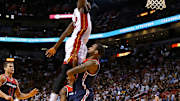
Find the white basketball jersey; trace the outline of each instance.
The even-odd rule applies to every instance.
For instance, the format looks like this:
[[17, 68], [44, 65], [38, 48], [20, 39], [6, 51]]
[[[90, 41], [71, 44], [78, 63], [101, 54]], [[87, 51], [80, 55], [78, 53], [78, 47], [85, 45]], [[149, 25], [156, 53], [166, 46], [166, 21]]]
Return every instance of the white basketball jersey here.
[[80, 40], [85, 44], [87, 43], [92, 29], [90, 14], [89, 13], [85, 14], [81, 13], [80, 12], [78, 8], [77, 7], [74, 11], [72, 19], [74, 26], [74, 30], [71, 37], [75, 38], [79, 36], [81, 36]]
[[74, 27], [74, 28], [73, 32], [71, 36], [66, 42], [65, 47], [66, 55], [64, 61], [65, 63], [69, 63], [70, 58], [73, 52], [76, 51], [78, 52], [78, 63], [81, 64], [86, 57], [87, 51], [86, 42], [87, 44], [92, 28], [91, 22], [90, 15], [88, 12], [87, 14], [81, 13], [80, 12], [78, 8], [77, 7], [74, 11], [72, 19]]

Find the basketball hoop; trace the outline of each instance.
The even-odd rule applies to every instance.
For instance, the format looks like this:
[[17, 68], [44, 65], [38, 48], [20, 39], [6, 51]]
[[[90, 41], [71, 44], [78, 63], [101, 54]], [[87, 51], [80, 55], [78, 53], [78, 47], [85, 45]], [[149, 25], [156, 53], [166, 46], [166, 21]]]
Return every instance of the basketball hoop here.
[[147, 7], [149, 9], [150, 8], [154, 10], [154, 9], [159, 10], [164, 10], [162, 9], [166, 8], [165, 0], [147, 0], [147, 3], [145, 7]]

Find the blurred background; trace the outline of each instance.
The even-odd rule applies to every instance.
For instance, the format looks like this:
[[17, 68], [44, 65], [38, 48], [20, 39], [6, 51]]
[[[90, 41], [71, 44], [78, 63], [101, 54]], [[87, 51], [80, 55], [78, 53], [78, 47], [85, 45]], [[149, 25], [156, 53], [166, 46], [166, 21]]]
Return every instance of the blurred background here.
[[[162, 10], [154, 10], [145, 8], [147, 0], [88, 0], [91, 4], [92, 8], [90, 13], [93, 27], [92, 32], [93, 37], [88, 43], [88, 47], [95, 42], [101, 42], [105, 48], [105, 54], [100, 61], [101, 61], [101, 70], [96, 80], [96, 84], [94, 87], [95, 101], [126, 101], [137, 100], [148, 101], [153, 100], [155, 96], [159, 96], [164, 101], [180, 101], [180, 56], [180, 11], [180, 0], [166, 0], [166, 8]], [[36, 86], [41, 92], [35, 97], [24, 101], [47, 101], [51, 90], [52, 83], [54, 79], [60, 71], [60, 66], [63, 62], [65, 53], [64, 50], [64, 43], [60, 46], [55, 56], [49, 59], [45, 55], [45, 51], [53, 46], [56, 41], [50, 41], [46, 38], [58, 38], [60, 36], [71, 21], [71, 18], [65, 18], [57, 16], [53, 18], [49, 17], [52, 15], [61, 14], [65, 15], [72, 14], [76, 5], [77, 0], [0, 0], [0, 74], [4, 73], [3, 67], [2, 63], [8, 59], [14, 59], [15, 67], [15, 72], [14, 77], [19, 81], [22, 92], [27, 92]], [[159, 19], [163, 19], [163, 21], [169, 22], [149, 27], [144, 27], [140, 25], [149, 22], [159, 20]], [[123, 29], [133, 26], [137, 28], [138, 25], [143, 28], [136, 30]], [[107, 32], [114, 33], [108, 37], [99, 37], [95, 35], [101, 34], [105, 36], [110, 34]], [[38, 42], [39, 38], [43, 38], [47, 39], [45, 42]], [[30, 38], [37, 42], [30, 41], [26, 43], [27, 38]], [[19, 43], [18, 38], [24, 38]], [[120, 33], [120, 31], [124, 31], [124, 33]], [[168, 18], [173, 16], [173, 18], [166, 19]], [[13, 38], [11, 40], [7, 38]]]

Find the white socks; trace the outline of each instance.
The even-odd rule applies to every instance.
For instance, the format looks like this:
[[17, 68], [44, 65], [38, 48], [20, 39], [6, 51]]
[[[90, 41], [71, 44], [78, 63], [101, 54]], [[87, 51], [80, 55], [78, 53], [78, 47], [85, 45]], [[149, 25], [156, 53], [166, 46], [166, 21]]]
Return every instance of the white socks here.
[[57, 101], [57, 99], [58, 95], [55, 93], [51, 93], [49, 101]]

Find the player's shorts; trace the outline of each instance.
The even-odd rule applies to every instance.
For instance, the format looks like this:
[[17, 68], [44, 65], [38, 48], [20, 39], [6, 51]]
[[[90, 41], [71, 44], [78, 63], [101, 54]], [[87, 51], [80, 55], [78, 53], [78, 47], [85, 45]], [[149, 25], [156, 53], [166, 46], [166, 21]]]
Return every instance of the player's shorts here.
[[70, 95], [72, 96], [68, 96], [67, 101], [74, 101], [75, 97], [75, 95]]
[[66, 54], [65, 55], [64, 64], [69, 64], [70, 63], [71, 64], [73, 60], [72, 59], [72, 55], [74, 52], [76, 50], [78, 54], [78, 64], [81, 64], [84, 60], [86, 58], [87, 52], [87, 48], [86, 44], [84, 44], [79, 40], [81, 39], [77, 40], [73, 38], [69, 38], [66, 43], [65, 46], [65, 50]]
[[94, 99], [94, 94], [92, 90], [77, 90], [75, 93], [74, 100], [72, 101], [93, 101]]

